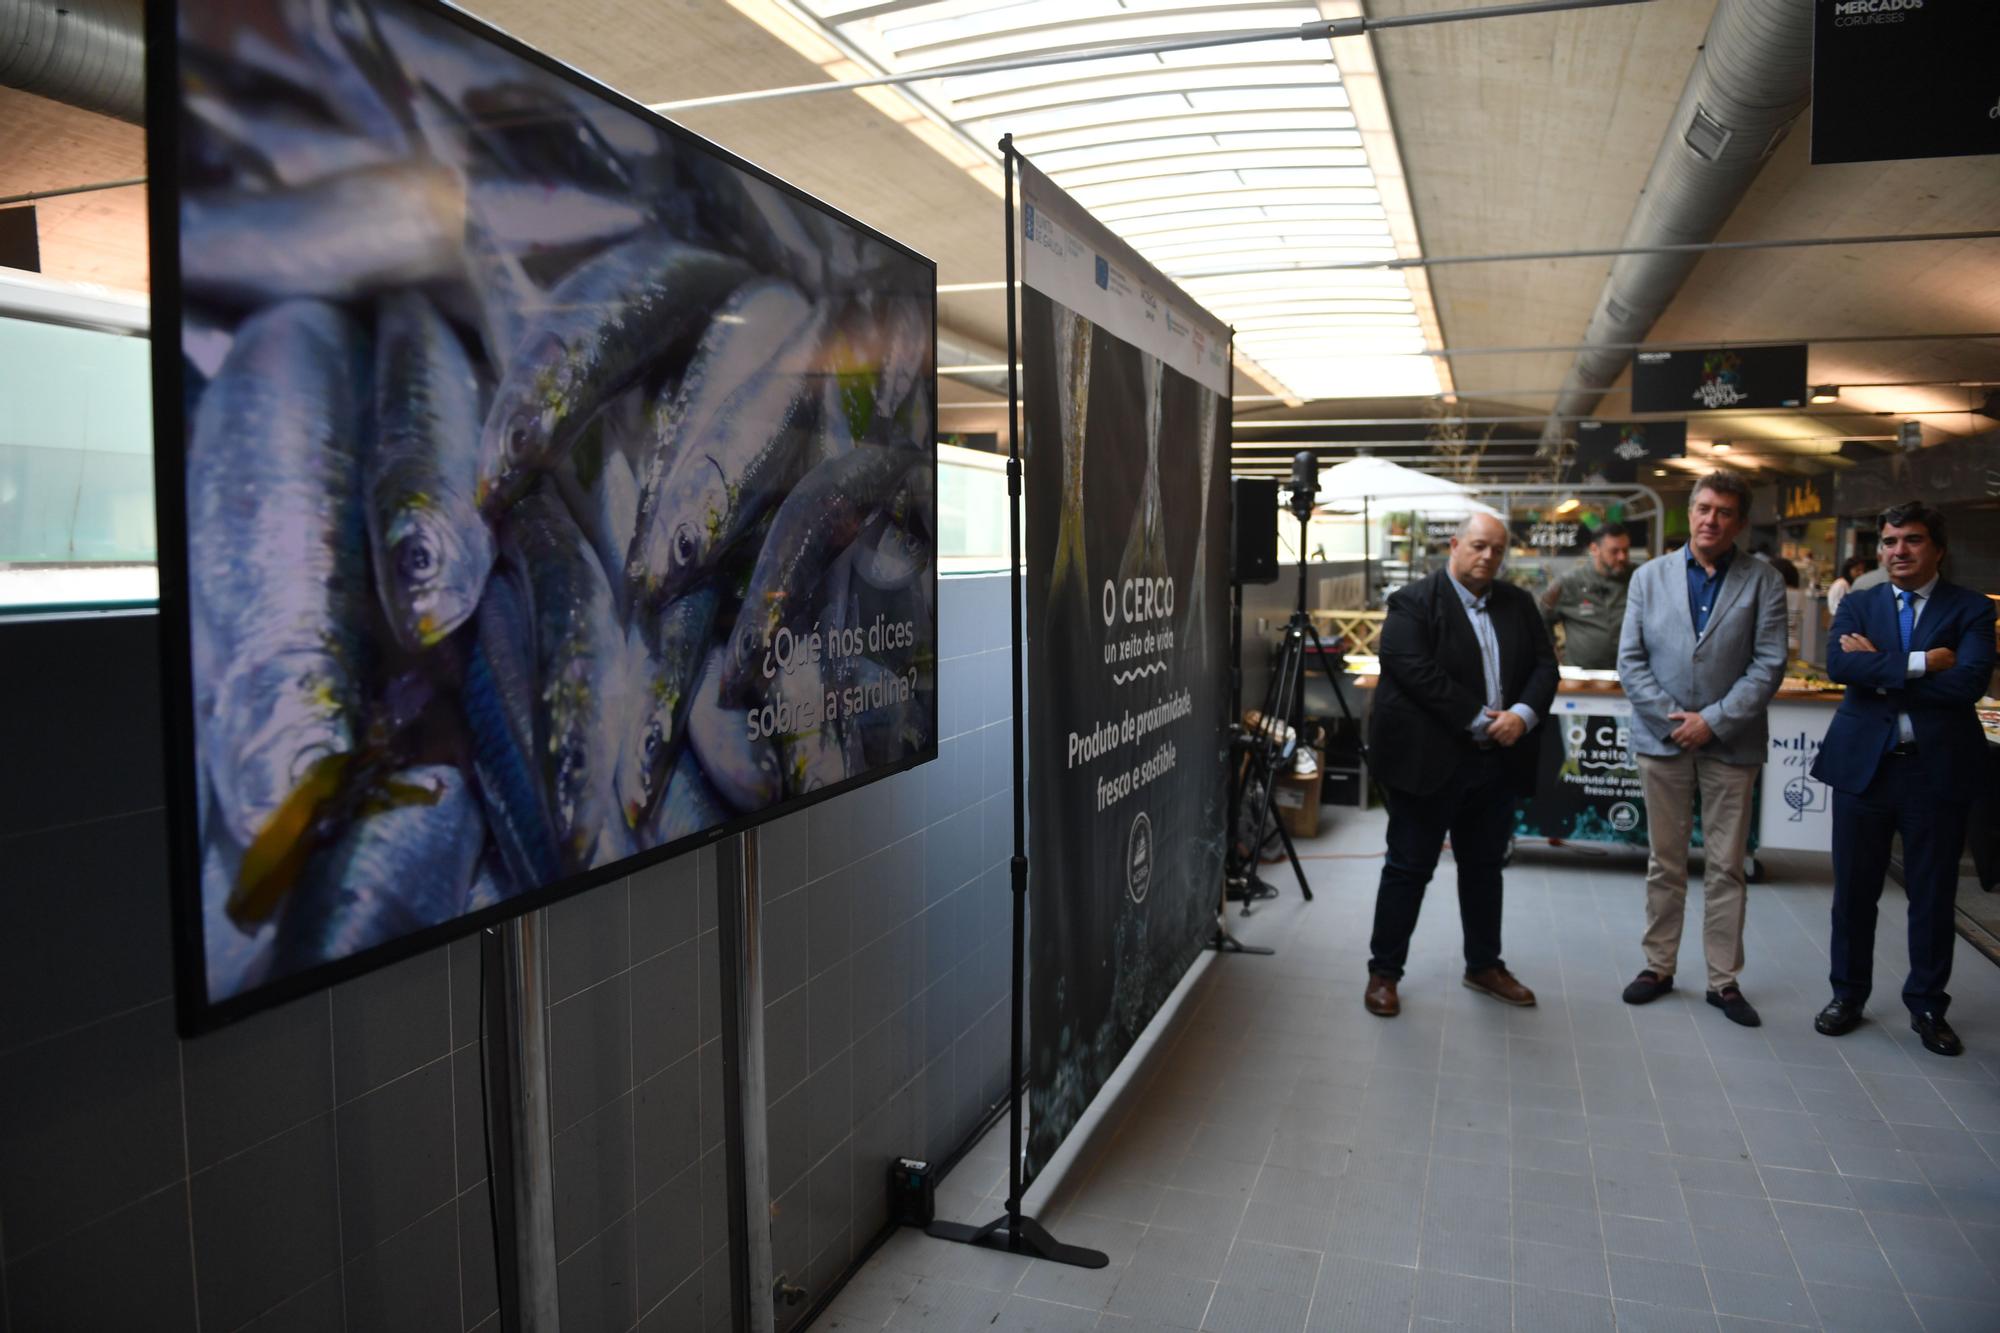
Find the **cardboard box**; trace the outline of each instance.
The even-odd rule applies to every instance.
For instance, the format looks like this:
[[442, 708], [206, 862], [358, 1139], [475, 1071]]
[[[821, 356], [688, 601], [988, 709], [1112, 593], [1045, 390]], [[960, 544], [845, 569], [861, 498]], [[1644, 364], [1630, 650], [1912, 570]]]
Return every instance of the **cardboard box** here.
[[1309, 838], [1317, 835], [1319, 828], [1323, 759], [1309, 776], [1301, 777], [1287, 770], [1275, 776], [1272, 784], [1271, 803], [1273, 814], [1293, 838]]

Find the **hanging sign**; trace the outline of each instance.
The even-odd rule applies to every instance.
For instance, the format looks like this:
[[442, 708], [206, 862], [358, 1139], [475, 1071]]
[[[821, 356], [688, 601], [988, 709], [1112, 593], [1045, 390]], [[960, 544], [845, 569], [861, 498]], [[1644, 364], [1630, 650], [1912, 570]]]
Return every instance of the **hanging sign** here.
[[1576, 424], [1577, 447], [1569, 479], [1576, 482], [1598, 477], [1607, 482], [1635, 482], [1640, 466], [1661, 459], [1685, 457], [1687, 432], [1685, 421], [1635, 422], [1582, 421]]
[[2000, 78], [1995, 77], [1993, 25], [1996, 16], [1993, 0], [1815, 0], [1811, 154], [1813, 165], [2000, 153]]
[[1632, 410], [1643, 413], [1796, 407], [1804, 403], [1807, 387], [1807, 345], [1806, 344], [1701, 350], [1641, 351], [1635, 358], [1632, 375]]
[[1832, 511], [1831, 492], [1816, 478], [1804, 478], [1784, 483], [1779, 487], [1779, 517], [1781, 521], [1795, 521], [1815, 518]]

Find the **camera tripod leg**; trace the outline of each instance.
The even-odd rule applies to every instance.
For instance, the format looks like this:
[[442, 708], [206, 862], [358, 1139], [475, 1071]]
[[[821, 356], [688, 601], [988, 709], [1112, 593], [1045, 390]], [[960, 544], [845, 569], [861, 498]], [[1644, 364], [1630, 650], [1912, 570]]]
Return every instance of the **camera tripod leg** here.
[[1309, 902], [1313, 901], [1313, 894], [1289, 833], [1285, 828], [1282, 821], [1275, 818], [1273, 822], [1297, 879], [1300, 890], [1305, 900]]

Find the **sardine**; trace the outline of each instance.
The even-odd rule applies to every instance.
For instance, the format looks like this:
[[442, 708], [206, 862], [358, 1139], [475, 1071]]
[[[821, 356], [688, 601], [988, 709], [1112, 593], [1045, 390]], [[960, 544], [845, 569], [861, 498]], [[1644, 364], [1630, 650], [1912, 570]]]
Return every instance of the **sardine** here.
[[687, 728], [690, 745], [715, 791], [737, 812], [762, 810], [778, 798], [782, 787], [779, 758], [775, 744], [770, 738], [750, 739], [745, 709], [725, 707], [718, 696], [724, 653], [720, 647], [709, 653], [688, 710]]
[[296, 296], [343, 301], [384, 290], [412, 287], [454, 275], [460, 268], [466, 209], [463, 187], [451, 173], [438, 167], [400, 164], [331, 176], [301, 188], [268, 192], [190, 191], [181, 197], [182, 279], [191, 294], [230, 304], [256, 306]]
[[394, 160], [391, 150], [345, 126], [331, 124], [302, 109], [266, 99], [256, 103], [256, 114], [246, 114], [244, 97], [216, 92], [191, 71], [186, 78], [185, 106], [202, 128], [240, 169], [250, 170], [275, 185], [294, 188], [328, 177], [366, 168], [382, 167]]
[[739, 261], [681, 244], [659, 233], [647, 233], [612, 248], [572, 272], [549, 292], [548, 301], [523, 329], [486, 419], [481, 444], [481, 503], [490, 512], [520, 494], [534, 472], [546, 468], [605, 404], [648, 371], [668, 365], [678, 346], [706, 326], [711, 309], [752, 275]]
[[659, 613], [654, 624], [646, 616], [628, 632], [628, 653], [634, 674], [624, 691], [631, 710], [619, 730], [622, 750], [616, 781], [618, 802], [630, 827], [641, 828], [659, 797], [685, 739], [684, 718], [696, 671], [707, 657], [709, 637], [720, 598], [713, 586], [704, 586], [673, 602]]
[[777, 512], [770, 535], [761, 550], [732, 634], [722, 681], [722, 700], [735, 705], [748, 699], [750, 678], [771, 648], [774, 634], [782, 626], [802, 621], [809, 612], [809, 594], [833, 558], [853, 542], [866, 520], [881, 508], [901, 480], [916, 469], [929, 467], [929, 460], [913, 452], [870, 445], [818, 466], [791, 491]]
[[907, 476], [906, 483], [882, 512], [870, 521], [851, 549], [854, 571], [866, 584], [881, 591], [896, 591], [907, 587], [932, 564], [932, 539], [926, 535], [934, 532], [930, 517], [934, 475], [931, 469], [915, 468]]
[[899, 671], [872, 657], [862, 657], [856, 662], [855, 681], [868, 705], [852, 714], [847, 721], [859, 734], [867, 763], [877, 766], [898, 763], [921, 751], [929, 741], [920, 692], [907, 688], [912, 680], [922, 681], [920, 669], [912, 665]]
[[[639, 495], [633, 460], [647, 448], [651, 419], [643, 390], [633, 388], [600, 411], [552, 471], [556, 487], [597, 554], [608, 578], [621, 570], [636, 529]], [[611, 578], [622, 614], [625, 589], [623, 579]]]
[[1209, 502], [1214, 461], [1218, 446], [1215, 431], [1220, 398], [1205, 387], [1197, 386], [1196, 430], [1193, 439], [1199, 465], [1200, 485], [1200, 506], [1197, 512], [1198, 533], [1184, 623], [1188, 627], [1181, 641], [1191, 643], [1199, 664], [1198, 674], [1206, 674], [1209, 655], [1209, 635], [1205, 622], [1207, 614], [1205, 593], [1208, 583], [1206, 548], [1209, 536]]
[[554, 819], [537, 758], [536, 717], [537, 673], [532, 612], [527, 592], [515, 579], [491, 578], [477, 609], [474, 634], [461, 691], [463, 711], [473, 745], [474, 769], [492, 837], [509, 880], [519, 887], [534, 887], [550, 883], [561, 873]]
[[1089, 587], [1084, 536], [1084, 471], [1093, 333], [1091, 322], [1060, 305], [1051, 303], [1055, 322], [1056, 384], [1060, 437], [1062, 484], [1056, 549], [1051, 568], [1049, 602], [1055, 606], [1055, 593], [1072, 578], [1087, 597]]
[[438, 643], [473, 614], [495, 557], [491, 534], [472, 501], [477, 479], [478, 384], [470, 362], [456, 334], [422, 295], [402, 292], [383, 303], [377, 335], [375, 437], [365, 463], [368, 527], [376, 583], [393, 632], [405, 649], [416, 650]]
[[642, 840], [645, 847], [656, 848], [718, 826], [732, 818], [734, 813], [718, 794], [704, 772], [692, 749], [683, 749], [672, 771], [667, 788], [644, 828]]
[[[764, 364], [719, 400], [705, 397], [692, 404], [683, 440], [658, 484], [646, 487], [627, 575], [643, 599], [658, 603], [698, 581], [721, 554], [795, 482], [815, 420], [821, 395], [811, 373], [823, 322], [815, 316], [802, 327], [759, 325], [742, 330], [752, 339], [738, 360], [734, 346], [722, 379], [733, 380], [742, 365], [761, 356]], [[770, 339], [786, 331], [791, 336], [780, 344]]]
[[1168, 574], [1164, 513], [1159, 474], [1159, 448], [1164, 409], [1164, 366], [1158, 359], [1147, 355], [1141, 359], [1143, 389], [1146, 397], [1145, 420], [1147, 461], [1139, 496], [1120, 563], [1119, 576], [1120, 585], [1133, 578], [1165, 578]]
[[637, 539], [651, 515], [664, 500], [666, 480], [692, 440], [707, 440], [716, 420], [770, 364], [774, 349], [786, 347], [814, 327], [815, 311], [790, 284], [759, 278], [741, 286], [718, 307], [676, 387], [662, 395], [649, 414], [646, 431], [636, 455], [640, 495], [638, 525], [624, 565], [629, 604], [637, 604], [642, 595], [665, 580], [667, 542], [640, 543]]
[[202, 937], [207, 997], [212, 1004], [263, 984], [269, 966], [271, 945], [277, 928], [268, 921], [246, 929], [231, 918], [227, 907], [233, 895], [242, 852], [225, 837], [211, 835], [204, 846], [202, 874]]
[[355, 742], [360, 646], [356, 637], [368, 593], [358, 450], [358, 404], [350, 369], [359, 334], [350, 321], [330, 306], [304, 301], [275, 305], [245, 321], [193, 415], [187, 459], [190, 594], [203, 656], [222, 675], [199, 688], [212, 689], [212, 710], [202, 743], [220, 815], [236, 842], [248, 845], [319, 761], [350, 752]]
[[518, 255], [602, 244], [628, 236], [647, 224], [647, 213], [625, 198], [593, 193], [574, 186], [506, 179], [485, 175], [471, 179], [471, 203], [487, 226], [495, 243], [506, 251]]
[[484, 843], [484, 830], [478, 804], [461, 772], [451, 766], [424, 766], [403, 770], [387, 780], [336, 844], [315, 858], [287, 906], [276, 932], [274, 970], [280, 975], [348, 956], [462, 915]]
[[536, 748], [565, 868], [583, 869], [624, 855], [624, 821], [616, 812], [614, 776], [618, 751], [615, 720], [618, 689], [622, 685], [625, 639], [614, 612], [610, 587], [587, 540], [558, 497], [546, 487], [530, 493], [513, 507], [502, 530], [503, 568], [531, 607], [537, 681]]

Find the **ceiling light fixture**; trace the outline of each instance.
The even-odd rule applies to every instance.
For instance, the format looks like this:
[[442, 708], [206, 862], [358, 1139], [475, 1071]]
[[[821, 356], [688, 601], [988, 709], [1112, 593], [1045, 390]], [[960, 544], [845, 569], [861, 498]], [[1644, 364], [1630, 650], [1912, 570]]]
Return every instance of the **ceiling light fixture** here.
[[1726, 454], [1730, 452], [1733, 446], [1729, 442], [1721, 441], [1711, 444], [1711, 452], [1715, 454]]
[[1575, 511], [1580, 507], [1580, 500], [1574, 496], [1565, 500], [1554, 509], [1555, 514], [1562, 515]]
[[1840, 385], [1816, 385], [1810, 390], [1809, 401], [1814, 404], [1820, 404], [1838, 401], [1840, 392]]

